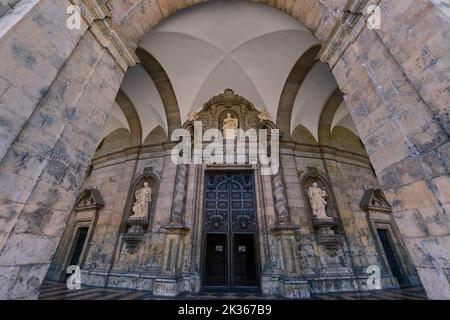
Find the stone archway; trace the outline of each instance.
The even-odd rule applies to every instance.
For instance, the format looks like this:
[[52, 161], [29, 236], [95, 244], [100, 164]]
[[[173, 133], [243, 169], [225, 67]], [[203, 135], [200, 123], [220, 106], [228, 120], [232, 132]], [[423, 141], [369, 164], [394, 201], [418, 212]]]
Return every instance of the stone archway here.
[[320, 50], [320, 46], [316, 45], [309, 49], [301, 56], [292, 69], [289, 75], [282, 92], [277, 114], [277, 124], [283, 134], [283, 139], [289, 139], [291, 135], [291, 117], [296, 97], [301, 85], [305, 79], [308, 73], [315, 64], [317, 55]]
[[124, 114], [130, 126], [131, 142], [131, 146], [136, 146], [141, 144], [142, 136], [142, 128], [140, 123], [138, 114], [132, 102], [123, 90], [119, 90], [118, 95], [117, 93], [116, 101], [120, 107]]
[[[105, 1], [112, 13], [101, 0], [83, 0], [83, 23], [80, 31], [73, 32], [65, 28], [65, 12], [70, 1], [18, 2], [13, 9], [17, 14], [5, 28], [0, 40], [2, 59], [0, 66], [0, 110], [4, 124], [0, 131], [1, 222], [0, 233], [0, 298], [36, 298], [62, 233], [108, 113], [127, 68], [139, 61], [133, 49], [144, 34], [165, 18], [183, 8], [202, 1], [180, 0], [138, 0], [128, 2], [129, 6], [119, 6], [119, 0]], [[450, 154], [448, 100], [450, 55], [447, 50], [450, 46], [450, 22], [443, 3], [430, 0], [412, 1], [381, 1], [383, 23], [381, 31], [365, 28], [364, 0], [352, 0], [330, 5], [314, 0], [286, 1], [259, 1], [279, 8], [305, 24], [323, 45], [318, 57], [329, 65], [338, 83], [388, 199], [393, 207], [395, 218], [430, 298], [450, 298], [449, 263], [445, 249], [450, 243], [449, 226], [450, 179], [448, 175]]]
[[163, 102], [166, 114], [168, 125], [168, 136], [169, 138], [174, 130], [181, 127], [181, 122], [180, 113], [176, 96], [169, 78], [167, 74], [159, 62], [149, 53], [145, 49], [138, 48], [136, 51], [142, 65], [154, 82]]

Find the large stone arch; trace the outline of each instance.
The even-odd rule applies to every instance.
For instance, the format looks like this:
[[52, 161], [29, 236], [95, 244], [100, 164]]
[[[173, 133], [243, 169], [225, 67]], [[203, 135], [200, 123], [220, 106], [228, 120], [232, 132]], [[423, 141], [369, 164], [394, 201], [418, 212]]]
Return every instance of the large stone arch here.
[[333, 126], [333, 121], [336, 116], [336, 113], [342, 104], [343, 102], [343, 97], [342, 92], [337, 88], [329, 98], [322, 111], [319, 123], [319, 143], [323, 151], [326, 149], [340, 149], [348, 151], [361, 156], [367, 157], [367, 154], [359, 137], [352, 131], [347, 128], [340, 126]]
[[139, 116], [132, 102], [124, 91], [120, 89], [115, 99], [116, 102], [125, 117], [128, 127], [127, 129], [123, 127], [103, 134], [101, 140], [99, 142], [94, 155], [93, 160], [108, 154], [132, 147], [140, 146], [142, 142], [142, 128]]
[[[119, 0], [109, 0], [107, 3], [112, 12], [112, 17], [122, 30], [131, 43], [136, 46], [143, 36], [163, 20], [183, 9], [209, 1], [210, 0], [164, 0], [160, 1], [144, 0], [131, 1], [125, 5]], [[328, 5], [318, 1], [308, 0], [299, 0], [295, 1], [289, 0], [284, 1], [264, 0], [249, 0], [277, 8], [285, 12], [295, 18], [301, 21], [310, 29], [320, 42], [325, 42], [328, 38], [336, 24], [340, 19], [340, 15], [339, 10], [344, 10], [338, 6]]]
[[331, 146], [330, 136], [331, 132], [332, 122], [336, 112], [343, 100], [343, 95], [338, 88], [330, 97], [327, 102], [321, 114], [319, 125], [319, 144], [324, 145]]
[[128, 122], [130, 128], [131, 138], [131, 146], [137, 146], [142, 143], [142, 128], [139, 116], [132, 102], [122, 89], [120, 89], [116, 97], [116, 101], [120, 107], [124, 114]]
[[320, 50], [320, 46], [316, 45], [307, 50], [298, 60], [292, 69], [282, 91], [278, 108], [277, 117], [277, 124], [283, 134], [283, 139], [290, 139], [291, 135], [291, 117], [295, 101], [296, 98], [301, 85], [305, 79], [308, 73], [314, 65], [317, 60], [317, 55]]
[[164, 69], [155, 57], [154, 57], [147, 51], [139, 47], [136, 52], [141, 64], [153, 80], [162, 100], [166, 114], [168, 127], [168, 135], [169, 139], [174, 129], [181, 128], [181, 118], [177, 100], [173, 87], [169, 78]]
[[[126, 2], [131, 6], [117, 6], [121, 0], [106, 1], [112, 12], [112, 21], [104, 2], [99, 0], [83, 0], [83, 19], [81, 31], [73, 32], [64, 27], [69, 0], [57, 1], [19, 2], [13, 10], [16, 16], [8, 22], [0, 38], [2, 61], [0, 65], [0, 111], [5, 124], [0, 131], [2, 142], [0, 146], [0, 201], [2, 220], [0, 227], [0, 298], [36, 298], [67, 219], [110, 108], [118, 91], [126, 68], [138, 62], [134, 49], [144, 34], [165, 18], [183, 8], [202, 1], [182, 0], [139, 0]], [[449, 217], [450, 195], [449, 160], [450, 156], [448, 98], [450, 55], [448, 51], [450, 26], [445, 2], [429, 0], [411, 1], [381, 0], [383, 22], [381, 30], [369, 30], [365, 25], [364, 0], [329, 2], [306, 0], [267, 1], [259, 1], [279, 8], [305, 24], [323, 45], [318, 57], [329, 65], [336, 79], [388, 199], [392, 206], [396, 220], [430, 298], [450, 298], [448, 247], [450, 242]]]

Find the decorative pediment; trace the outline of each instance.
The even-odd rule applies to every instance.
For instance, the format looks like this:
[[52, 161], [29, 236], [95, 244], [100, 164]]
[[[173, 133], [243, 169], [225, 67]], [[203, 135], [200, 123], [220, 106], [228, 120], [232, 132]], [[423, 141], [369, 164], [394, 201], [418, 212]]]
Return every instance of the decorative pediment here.
[[360, 208], [364, 211], [379, 211], [392, 212], [391, 208], [382, 191], [379, 189], [369, 188], [371, 189], [367, 189], [364, 195], [360, 204]]
[[245, 98], [237, 94], [236, 95], [232, 89], [226, 89], [224, 92], [213, 97], [209, 101], [205, 103], [200, 111], [191, 113], [188, 116], [188, 122], [201, 121], [203, 125], [203, 130], [205, 131], [209, 129], [216, 128], [222, 131], [224, 124], [224, 120], [228, 118], [238, 119], [238, 128], [241, 129], [247, 130], [251, 128], [256, 129], [265, 127], [267, 123], [271, 123], [270, 117], [267, 111], [263, 110], [259, 110], [249, 101]]
[[92, 209], [98, 209], [102, 208], [105, 204], [101, 196], [99, 191], [97, 189], [91, 188], [92, 189], [87, 189], [82, 192], [77, 198], [74, 210], [76, 211]]
[[233, 89], [226, 89], [224, 92], [215, 96], [203, 105], [203, 110], [208, 111], [211, 107], [223, 105], [226, 108], [231, 108], [234, 106], [241, 106], [245, 107], [249, 110], [255, 109], [254, 105], [246, 99], [239, 95], [234, 93]]

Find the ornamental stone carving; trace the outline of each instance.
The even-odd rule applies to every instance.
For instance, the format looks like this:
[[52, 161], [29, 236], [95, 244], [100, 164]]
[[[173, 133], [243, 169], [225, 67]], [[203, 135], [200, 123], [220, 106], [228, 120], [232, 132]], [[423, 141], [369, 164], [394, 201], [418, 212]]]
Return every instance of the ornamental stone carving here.
[[170, 219], [171, 224], [177, 224], [184, 225], [184, 217], [185, 205], [186, 193], [187, 181], [189, 166], [182, 164], [177, 167], [177, 178], [175, 186], [173, 203], [171, 216]]
[[[209, 129], [218, 128], [223, 130], [224, 137], [228, 137], [231, 139], [235, 137], [235, 130], [240, 129], [247, 130], [252, 128], [255, 129], [264, 128], [270, 118], [267, 112], [261, 112], [249, 101], [243, 97], [237, 94], [236, 95], [232, 89], [226, 89], [224, 92], [212, 98], [204, 104], [202, 109], [194, 114], [190, 114], [188, 117], [188, 121], [202, 121], [203, 132]], [[226, 129], [231, 131], [230, 136], [227, 136]]]
[[105, 204], [98, 190], [94, 188], [90, 188], [92, 189], [87, 189], [82, 192], [78, 197], [75, 203], [74, 211], [91, 210], [89, 209], [97, 210], [103, 207], [104, 207]]
[[258, 117], [261, 123], [265, 121], [271, 121], [270, 115], [267, 110], [264, 110], [259, 112]]
[[281, 175], [277, 173], [274, 177], [272, 182], [274, 191], [275, 204], [277, 215], [277, 222], [282, 224], [283, 223], [290, 223], [290, 218], [288, 210], [287, 200], [285, 194], [285, 187]]
[[196, 112], [192, 112], [187, 115], [188, 121], [192, 122], [197, 120], [198, 118], [198, 113]]

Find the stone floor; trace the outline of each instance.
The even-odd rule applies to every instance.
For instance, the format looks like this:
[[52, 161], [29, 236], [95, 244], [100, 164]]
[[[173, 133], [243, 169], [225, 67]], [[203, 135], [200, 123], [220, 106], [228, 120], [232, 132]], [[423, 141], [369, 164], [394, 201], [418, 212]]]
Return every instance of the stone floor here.
[[[162, 298], [154, 297], [151, 292], [125, 290], [121, 289], [115, 289], [95, 288], [91, 287], [76, 291], [67, 290], [65, 283], [55, 282], [45, 282], [42, 288], [40, 296], [40, 300], [145, 300], [166, 299]], [[383, 290], [357, 293], [353, 292], [345, 293], [335, 293], [323, 295], [316, 295], [311, 298], [318, 300], [426, 300], [427, 297], [422, 287], [411, 287], [401, 290]], [[280, 299], [280, 297], [253, 293], [246, 294], [242, 293], [202, 293], [198, 294], [184, 294], [177, 299], [194, 300], [209, 300], [214, 299], [237, 300], [267, 300]]]

